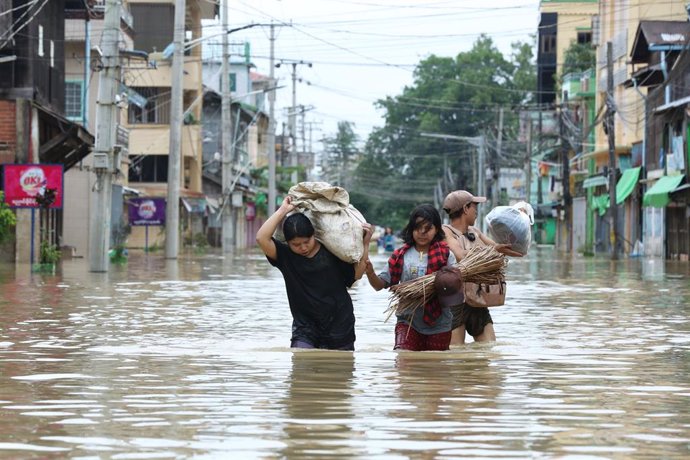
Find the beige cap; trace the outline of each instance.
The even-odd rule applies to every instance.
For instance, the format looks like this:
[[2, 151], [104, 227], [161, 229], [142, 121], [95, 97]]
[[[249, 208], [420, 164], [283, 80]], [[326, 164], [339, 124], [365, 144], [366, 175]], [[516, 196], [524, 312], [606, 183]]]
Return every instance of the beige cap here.
[[456, 190], [447, 195], [443, 203], [443, 209], [449, 214], [453, 213], [460, 210], [468, 204], [473, 202], [478, 203], [482, 203], [487, 201], [487, 197], [475, 196], [464, 190]]

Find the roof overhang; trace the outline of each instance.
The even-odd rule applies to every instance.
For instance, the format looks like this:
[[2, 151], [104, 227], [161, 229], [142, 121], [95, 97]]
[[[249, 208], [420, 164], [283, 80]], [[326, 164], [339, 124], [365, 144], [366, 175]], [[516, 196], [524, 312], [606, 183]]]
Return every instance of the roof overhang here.
[[41, 163], [63, 164], [65, 172], [85, 158], [92, 150], [95, 138], [82, 126], [67, 119], [61, 115], [33, 101], [33, 106], [37, 109], [41, 128], [41, 133], [39, 141], [39, 159]]
[[638, 26], [630, 53], [632, 64], [649, 62], [650, 53], [662, 51], [681, 51], [690, 40], [690, 23], [687, 21], [658, 21], [650, 20], [648, 21], [640, 21]]
[[690, 96], [685, 97], [657, 107], [654, 109], [654, 113], [658, 113], [663, 112], [670, 109], [680, 107], [685, 105], [690, 104]]

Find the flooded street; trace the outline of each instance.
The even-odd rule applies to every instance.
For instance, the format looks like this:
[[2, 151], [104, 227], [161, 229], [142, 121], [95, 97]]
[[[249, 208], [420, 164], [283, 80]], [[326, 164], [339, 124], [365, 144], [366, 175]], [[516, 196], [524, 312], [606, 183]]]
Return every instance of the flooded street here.
[[[496, 344], [469, 344], [444, 352], [393, 352], [393, 321], [385, 322], [388, 293], [374, 291], [363, 278], [352, 290], [357, 320], [356, 352], [289, 350], [291, 320], [281, 275], [256, 251], [224, 258], [216, 254], [186, 256], [177, 261], [165, 261], [162, 254], [132, 254], [128, 265], [112, 267], [110, 273], [88, 273], [88, 260], [64, 261], [58, 275], [29, 274], [28, 267], [0, 266], [0, 458], [221, 458], [488, 458], [686, 458], [690, 457], [690, 270], [688, 263], [643, 259], [620, 260], [563, 258], [549, 248], [533, 248], [529, 258], [511, 260], [508, 269], [508, 298], [506, 306], [491, 309], [498, 338]], [[376, 269], [384, 268], [386, 256], [373, 256]]]

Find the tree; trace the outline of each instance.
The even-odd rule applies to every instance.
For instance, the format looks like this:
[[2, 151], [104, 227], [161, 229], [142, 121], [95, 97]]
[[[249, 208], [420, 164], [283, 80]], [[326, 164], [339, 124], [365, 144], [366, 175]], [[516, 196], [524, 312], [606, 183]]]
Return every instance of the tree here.
[[564, 54], [564, 61], [561, 78], [570, 73], [579, 72], [594, 68], [596, 61], [596, 55], [591, 43], [578, 43], [573, 40]]
[[[405, 222], [412, 206], [424, 202], [433, 202], [439, 184], [446, 184], [447, 191], [460, 188], [472, 190], [475, 186], [477, 148], [467, 143], [424, 137], [421, 133], [437, 133], [472, 137], [484, 134], [490, 140], [497, 120], [498, 107], [513, 108], [530, 102], [536, 78], [531, 44], [514, 43], [512, 55], [507, 58], [495, 47], [490, 37], [482, 35], [475, 42], [472, 49], [458, 54], [455, 58], [432, 55], [420, 62], [414, 72], [412, 85], [405, 87], [400, 95], [387, 97], [377, 102], [377, 106], [384, 111], [385, 124], [371, 133], [365, 145], [362, 159], [356, 168], [352, 183], [349, 189], [352, 201], [372, 222], [389, 224], [397, 228]], [[517, 131], [517, 113], [508, 109], [504, 123], [505, 133], [511, 134]], [[504, 136], [505, 153], [517, 149], [517, 143]]]
[[348, 180], [351, 176], [350, 172], [355, 165], [354, 162], [359, 155], [359, 150], [357, 146], [358, 138], [353, 129], [354, 123], [346, 121], [340, 121], [337, 125], [337, 131], [334, 137], [324, 139], [325, 148], [323, 161], [324, 173], [326, 180], [332, 184], [346, 187]]

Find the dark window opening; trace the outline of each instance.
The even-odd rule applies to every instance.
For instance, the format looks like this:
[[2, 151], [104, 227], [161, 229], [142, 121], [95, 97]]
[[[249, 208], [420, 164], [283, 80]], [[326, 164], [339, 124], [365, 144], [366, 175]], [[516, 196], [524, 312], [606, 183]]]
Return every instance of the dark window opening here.
[[592, 43], [592, 33], [591, 31], [587, 31], [585, 32], [578, 32], [577, 35], [577, 43], [580, 44], [587, 44]]
[[168, 166], [168, 155], [135, 155], [130, 157], [131, 160], [128, 177], [130, 182], [164, 183], [167, 182]]
[[540, 48], [542, 53], [547, 54], [552, 54], [556, 52], [556, 35], [541, 35], [541, 44]]

